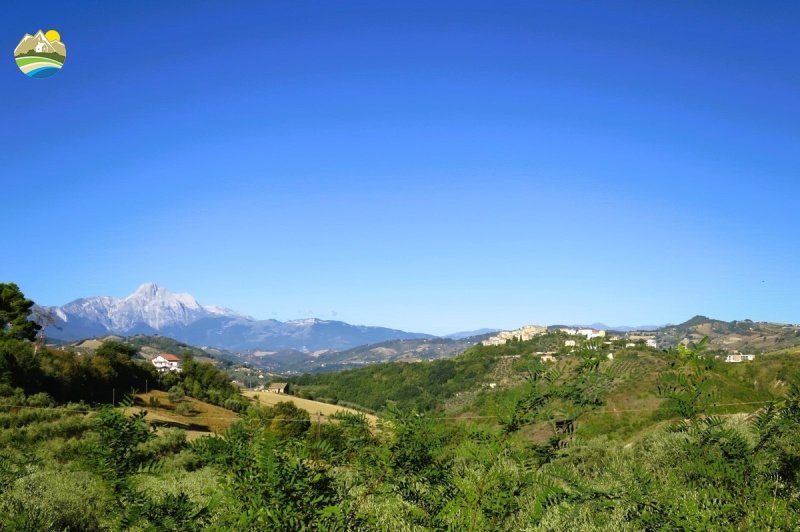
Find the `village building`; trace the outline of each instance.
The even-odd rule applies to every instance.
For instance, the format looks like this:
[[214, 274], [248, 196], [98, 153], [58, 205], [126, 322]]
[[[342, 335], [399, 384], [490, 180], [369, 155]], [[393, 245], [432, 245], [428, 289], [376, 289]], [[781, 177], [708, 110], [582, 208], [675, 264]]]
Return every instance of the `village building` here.
[[181, 362], [179, 358], [172, 354], [164, 353], [155, 357], [152, 361], [152, 363], [158, 371], [163, 373], [169, 371], [181, 372]]
[[606, 331], [602, 330], [599, 330], [588, 328], [584, 329], [579, 329], [577, 332], [578, 335], [584, 335], [587, 339], [600, 338], [604, 338], [606, 335]]
[[743, 354], [738, 351], [734, 351], [726, 356], [725, 362], [730, 363], [735, 363], [747, 361], [752, 361], [755, 359], [755, 355], [751, 354]]
[[535, 337], [546, 333], [548, 328], [536, 325], [527, 325], [512, 331], [503, 331], [492, 337], [482, 342], [482, 344], [486, 346], [497, 345], [503, 345], [511, 340], [525, 341], [530, 340]]
[[288, 393], [289, 389], [289, 383], [271, 383], [267, 389], [268, 392], [275, 393], [284, 394]]

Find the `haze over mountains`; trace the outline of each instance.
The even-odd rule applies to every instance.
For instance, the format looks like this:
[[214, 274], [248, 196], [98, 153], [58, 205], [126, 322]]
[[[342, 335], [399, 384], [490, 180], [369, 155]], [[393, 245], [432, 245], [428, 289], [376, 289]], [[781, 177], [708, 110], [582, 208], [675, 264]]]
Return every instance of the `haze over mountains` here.
[[122, 299], [104, 296], [78, 299], [60, 307], [48, 307], [56, 322], [46, 330], [47, 337], [67, 341], [109, 335], [129, 336], [139, 334], [167, 336], [192, 345], [207, 346], [236, 351], [293, 349], [313, 351], [324, 349], [341, 350], [388, 340], [430, 338], [434, 336], [380, 327], [358, 326], [338, 321], [305, 319], [283, 322], [276, 320], [257, 320], [227, 308], [201, 304], [190, 294], [175, 294], [153, 283], [145, 283], [132, 294]]

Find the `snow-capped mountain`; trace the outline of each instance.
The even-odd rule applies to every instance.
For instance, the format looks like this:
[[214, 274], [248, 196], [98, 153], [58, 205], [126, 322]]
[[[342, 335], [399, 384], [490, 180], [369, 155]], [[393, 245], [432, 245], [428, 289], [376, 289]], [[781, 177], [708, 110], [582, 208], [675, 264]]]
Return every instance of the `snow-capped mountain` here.
[[200, 305], [193, 296], [186, 294], [174, 294], [153, 283], [147, 283], [142, 285], [132, 294], [122, 299], [107, 297], [96, 297], [76, 300], [58, 309], [58, 315], [73, 315], [96, 322], [113, 331], [124, 334], [144, 325], [156, 331], [173, 326], [186, 326], [205, 317], [227, 316], [233, 318], [245, 317], [234, 311], [220, 307]]
[[111, 334], [127, 336], [138, 334], [160, 334], [194, 345], [210, 346], [237, 351], [295, 349], [317, 350], [322, 349], [346, 349], [365, 344], [397, 339], [425, 338], [430, 336], [380, 327], [354, 326], [343, 322], [314, 319], [305, 319], [282, 322], [275, 320], [257, 320], [227, 308], [201, 304], [190, 294], [175, 294], [153, 283], [147, 283], [140, 286], [133, 294], [121, 299], [106, 296], [78, 299], [63, 306], [49, 308], [57, 323], [47, 330], [48, 337], [64, 340], [74, 340]]

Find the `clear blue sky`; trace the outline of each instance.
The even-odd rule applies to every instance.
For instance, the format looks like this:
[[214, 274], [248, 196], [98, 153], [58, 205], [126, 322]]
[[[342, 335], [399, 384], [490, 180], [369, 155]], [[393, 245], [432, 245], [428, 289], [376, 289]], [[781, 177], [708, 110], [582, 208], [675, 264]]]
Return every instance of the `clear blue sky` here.
[[[0, 224], [3, 230], [0, 279], [15, 282], [38, 303], [59, 304], [88, 295], [125, 296], [146, 280], [263, 318], [317, 317], [436, 333], [483, 327], [514, 327], [525, 323], [594, 322], [637, 325], [684, 321], [698, 312], [720, 318], [800, 322], [800, 3], [793, 1], [538, 2], [288, 1], [262, 2], [124, 2], [19, 2], [4, 6], [0, 27], [6, 60], [0, 66]], [[57, 28], [69, 50], [65, 69], [49, 80], [26, 79], [15, 67], [11, 53], [23, 32]]]

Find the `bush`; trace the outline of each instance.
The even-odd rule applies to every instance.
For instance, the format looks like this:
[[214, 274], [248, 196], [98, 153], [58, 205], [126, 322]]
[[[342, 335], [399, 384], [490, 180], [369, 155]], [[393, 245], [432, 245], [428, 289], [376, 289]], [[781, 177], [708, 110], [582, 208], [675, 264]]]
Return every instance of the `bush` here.
[[113, 523], [108, 521], [108, 516], [113, 515], [112, 500], [103, 486], [102, 480], [85, 471], [51, 470], [43, 470], [17, 480], [0, 499], [0, 514], [9, 530], [46, 530], [97, 531], [111, 529]]
[[55, 402], [47, 393], [41, 392], [30, 396], [27, 398], [26, 402], [28, 406], [39, 407], [50, 407], [55, 406]]
[[183, 416], [186, 416], [193, 412], [191, 406], [188, 402], [182, 401], [176, 405], [175, 410], [176, 413]]
[[138, 451], [150, 458], [154, 458], [161, 457], [176, 453], [187, 446], [186, 433], [184, 430], [173, 428], [163, 428], [158, 431], [157, 437], [151, 439], [143, 443], [138, 445]]
[[186, 394], [185, 390], [180, 385], [176, 385], [169, 388], [168, 395], [171, 402], [176, 403], [182, 399]]

